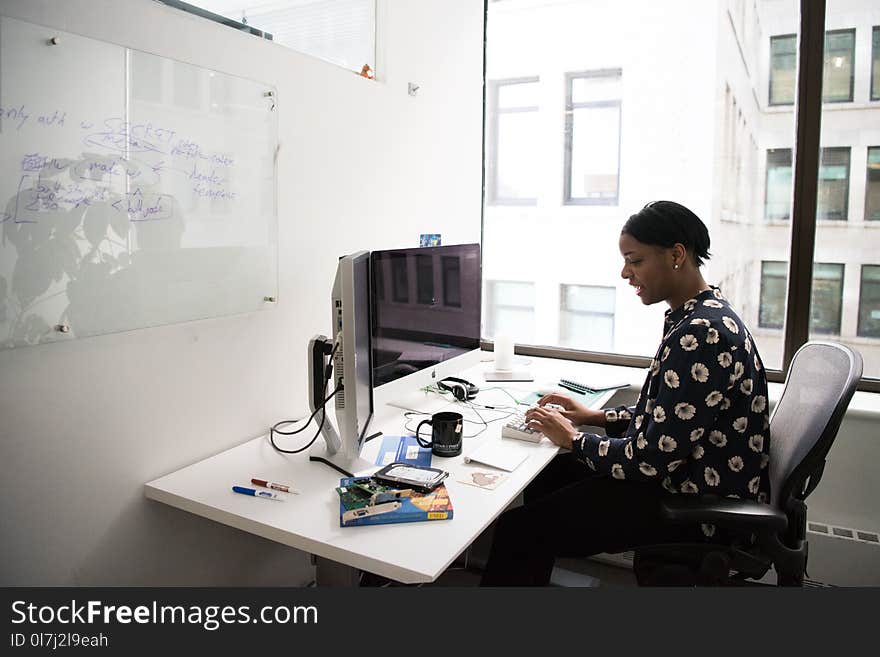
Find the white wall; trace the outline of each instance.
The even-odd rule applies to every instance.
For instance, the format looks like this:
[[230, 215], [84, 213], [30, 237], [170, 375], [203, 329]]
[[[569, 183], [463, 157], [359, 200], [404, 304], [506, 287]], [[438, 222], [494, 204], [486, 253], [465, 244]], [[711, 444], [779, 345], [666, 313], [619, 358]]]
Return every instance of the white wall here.
[[[417, 245], [419, 232], [442, 233], [444, 244], [480, 240], [482, 100], [482, 3], [471, 0], [378, 0], [377, 81], [369, 81], [329, 64], [145, 0], [0, 0], [1, 14], [277, 85], [279, 118], [279, 304], [268, 311], [0, 352], [0, 525], [0, 585], [299, 585], [312, 579], [307, 555], [146, 500], [141, 487], [145, 482], [263, 433], [273, 421], [301, 414], [306, 405], [306, 345], [312, 335], [329, 330], [329, 291], [337, 257], [349, 251]], [[421, 85], [416, 98], [406, 94], [409, 80]]]

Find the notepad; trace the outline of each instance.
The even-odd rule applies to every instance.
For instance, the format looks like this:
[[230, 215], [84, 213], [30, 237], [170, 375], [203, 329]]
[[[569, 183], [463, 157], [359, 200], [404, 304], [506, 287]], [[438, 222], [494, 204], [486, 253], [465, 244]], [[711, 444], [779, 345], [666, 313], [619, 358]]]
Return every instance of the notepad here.
[[495, 441], [485, 443], [463, 458], [466, 463], [475, 463], [488, 466], [508, 472], [512, 472], [528, 457], [528, 453], [519, 446], [505, 442]]

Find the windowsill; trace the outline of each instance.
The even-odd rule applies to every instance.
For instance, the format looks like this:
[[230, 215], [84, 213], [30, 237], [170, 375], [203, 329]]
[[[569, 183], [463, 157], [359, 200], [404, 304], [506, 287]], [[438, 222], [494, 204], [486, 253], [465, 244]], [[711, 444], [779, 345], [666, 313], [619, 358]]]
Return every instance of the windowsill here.
[[[822, 102], [822, 111], [844, 111], [877, 109], [880, 105], [880, 101], [864, 101], [860, 102], [852, 101], [826, 102]], [[785, 105], [767, 105], [764, 112], [776, 114], [794, 113], [794, 104], [787, 104]]]

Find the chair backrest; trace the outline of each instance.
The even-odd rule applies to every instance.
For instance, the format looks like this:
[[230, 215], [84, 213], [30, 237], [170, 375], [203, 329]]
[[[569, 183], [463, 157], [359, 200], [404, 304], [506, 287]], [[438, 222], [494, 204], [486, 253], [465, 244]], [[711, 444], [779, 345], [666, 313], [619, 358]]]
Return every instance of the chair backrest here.
[[848, 347], [834, 342], [810, 341], [798, 349], [792, 361], [786, 378], [783, 393], [770, 418], [770, 459], [771, 503], [785, 511], [791, 498], [804, 499], [816, 485], [824, 467], [825, 458], [837, 434], [839, 427], [862, 373], [862, 359], [859, 353]]

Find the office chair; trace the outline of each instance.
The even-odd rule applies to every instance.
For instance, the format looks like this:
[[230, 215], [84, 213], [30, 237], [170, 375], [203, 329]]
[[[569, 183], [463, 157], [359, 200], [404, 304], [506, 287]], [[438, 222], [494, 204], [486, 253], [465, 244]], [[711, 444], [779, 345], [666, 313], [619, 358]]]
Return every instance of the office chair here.
[[825, 460], [862, 373], [862, 359], [859, 353], [846, 346], [832, 342], [810, 341], [796, 352], [787, 374], [782, 395], [770, 419], [770, 457], [771, 503], [763, 504], [749, 500], [678, 495], [669, 497], [663, 507], [663, 515], [669, 522], [690, 524], [711, 523], [731, 538], [730, 544], [664, 544], [638, 547], [634, 553], [634, 571], [639, 585], [754, 585], [774, 566], [778, 586], [802, 586], [809, 552], [806, 537], [806, 498], [816, 487], [824, 470]]

